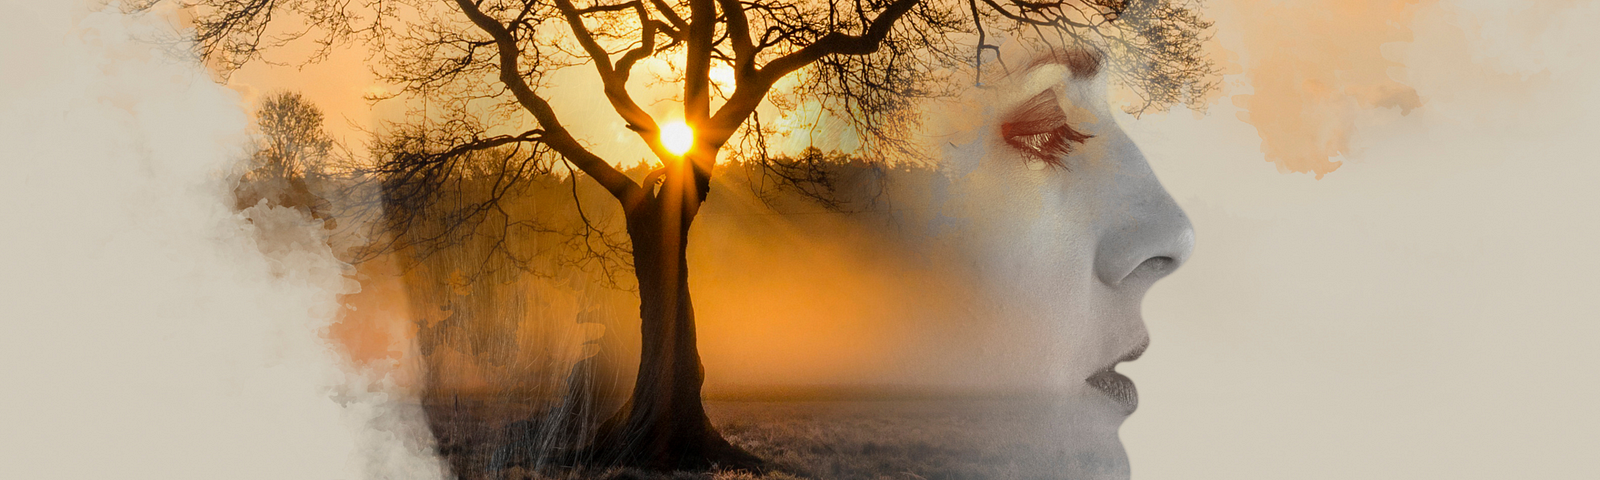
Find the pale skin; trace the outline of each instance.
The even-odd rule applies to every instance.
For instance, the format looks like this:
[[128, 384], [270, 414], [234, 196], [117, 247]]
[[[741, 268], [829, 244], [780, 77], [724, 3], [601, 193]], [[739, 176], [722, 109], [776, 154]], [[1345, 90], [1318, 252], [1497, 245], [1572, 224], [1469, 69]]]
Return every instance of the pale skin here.
[[[1050, 420], [1019, 436], [1060, 446], [1066, 454], [1058, 478], [1127, 478], [1130, 472], [1116, 430], [1138, 404], [1130, 382], [1106, 372], [1118, 363], [1138, 358], [1150, 341], [1139, 307], [1148, 288], [1188, 260], [1195, 237], [1188, 218], [1158, 181], [1143, 155], [1117, 124], [1108, 101], [1105, 74], [1049, 61], [1014, 71], [966, 93], [958, 104], [933, 124], [934, 136], [945, 140], [941, 161], [952, 182], [941, 213], [964, 226], [951, 232], [963, 252], [978, 268], [986, 304], [995, 307], [995, 328], [1011, 331], [1018, 344], [1011, 346], [1035, 359], [1018, 367], [1038, 369], [1029, 375], [1059, 395]], [[1067, 149], [1034, 148], [1056, 140]], [[1041, 135], [1042, 127], [1070, 126]]]

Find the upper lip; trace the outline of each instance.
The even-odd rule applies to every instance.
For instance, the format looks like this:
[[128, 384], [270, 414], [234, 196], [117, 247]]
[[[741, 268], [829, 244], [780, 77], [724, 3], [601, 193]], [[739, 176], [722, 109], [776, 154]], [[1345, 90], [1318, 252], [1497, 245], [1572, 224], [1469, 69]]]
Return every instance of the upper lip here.
[[1114, 368], [1116, 363], [1131, 362], [1136, 360], [1142, 356], [1149, 346], [1149, 341], [1147, 337], [1145, 340], [1125, 354], [1108, 368]]

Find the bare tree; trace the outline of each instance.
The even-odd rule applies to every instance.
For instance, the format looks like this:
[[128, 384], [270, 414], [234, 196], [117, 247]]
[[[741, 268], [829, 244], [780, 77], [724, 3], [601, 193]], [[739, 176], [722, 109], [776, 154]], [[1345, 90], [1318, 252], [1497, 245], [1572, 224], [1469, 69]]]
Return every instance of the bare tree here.
[[317, 216], [325, 214], [324, 202], [311, 192], [307, 184], [307, 175], [316, 173], [315, 168], [326, 164], [336, 144], [324, 129], [324, 114], [297, 92], [285, 91], [266, 95], [257, 113], [257, 122], [261, 135], [251, 157], [251, 170], [241, 177], [235, 190], [236, 208], [243, 209], [265, 200], [274, 205], [303, 209]]
[[[404, 230], [414, 224], [407, 214], [437, 200], [443, 184], [462, 178], [468, 161], [494, 151], [513, 172], [567, 171], [598, 183], [617, 203], [626, 221], [627, 248], [639, 295], [643, 345], [637, 379], [630, 401], [591, 442], [591, 451], [607, 462], [657, 469], [697, 469], [712, 466], [761, 468], [762, 461], [725, 441], [711, 426], [701, 402], [702, 375], [685, 256], [689, 228], [710, 192], [713, 168], [723, 150], [764, 161], [769, 131], [760, 126], [756, 108], [769, 100], [781, 108], [813, 101], [854, 127], [863, 140], [857, 156], [879, 160], [917, 155], [909, 141], [917, 128], [917, 99], [945, 95], [961, 80], [955, 72], [981, 72], [986, 53], [994, 57], [993, 35], [1088, 50], [1113, 60], [1109, 72], [1142, 100], [1128, 109], [1139, 112], [1197, 100], [1211, 85], [1212, 65], [1201, 56], [1200, 44], [1210, 24], [1199, 18], [1190, 0], [474, 0], [192, 0], [199, 53], [224, 73], [261, 57], [262, 51], [308, 35], [323, 47], [311, 60], [354, 42], [364, 42], [379, 59], [380, 78], [403, 87], [399, 94], [428, 104], [428, 111], [401, 125], [375, 145], [391, 229]], [[593, 68], [610, 107], [664, 165], [637, 178], [592, 151], [571, 132], [549, 100], [551, 73], [570, 67]], [[695, 134], [688, 151], [674, 153], [661, 138], [662, 126], [626, 89], [641, 60], [670, 58], [684, 118]], [[492, 195], [464, 211], [457, 224], [468, 230], [509, 196]], [[796, 161], [774, 163], [780, 176], [814, 180], [815, 152]], [[493, 180], [506, 189], [532, 176], [514, 172]], [[713, 81], [713, 69], [730, 69], [732, 86]], [[801, 76], [794, 89], [775, 92], [781, 78]], [[443, 239], [453, 232], [447, 228], [429, 234]], [[975, 46], [951, 34], [976, 36]], [[518, 132], [506, 126], [534, 125]]]

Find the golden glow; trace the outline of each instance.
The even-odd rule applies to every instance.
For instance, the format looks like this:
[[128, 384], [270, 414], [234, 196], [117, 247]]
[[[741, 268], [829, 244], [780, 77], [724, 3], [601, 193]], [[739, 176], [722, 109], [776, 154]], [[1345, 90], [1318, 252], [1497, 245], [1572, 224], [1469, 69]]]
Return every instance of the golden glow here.
[[684, 123], [680, 121], [674, 121], [662, 126], [660, 134], [660, 139], [663, 146], [670, 152], [680, 156], [687, 152], [692, 146], [694, 139], [694, 133], [692, 129]]
[[709, 79], [720, 88], [731, 91], [736, 85], [736, 81], [735, 72], [733, 68], [724, 64], [718, 64], [713, 66], [708, 73]]

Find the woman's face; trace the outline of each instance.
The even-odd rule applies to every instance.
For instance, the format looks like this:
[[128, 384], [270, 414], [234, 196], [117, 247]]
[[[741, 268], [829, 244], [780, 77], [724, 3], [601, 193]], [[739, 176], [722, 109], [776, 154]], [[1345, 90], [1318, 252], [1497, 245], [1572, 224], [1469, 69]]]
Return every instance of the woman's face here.
[[970, 92], [955, 114], [945, 116], [950, 135], [944, 147], [943, 164], [952, 184], [940, 210], [950, 224], [959, 225], [959, 244], [980, 274], [983, 298], [1024, 352], [1044, 352], [1037, 375], [1058, 395], [1051, 408], [1053, 420], [1040, 425], [1037, 440], [1060, 446], [1066, 453], [1064, 478], [1119, 478], [1128, 476], [1127, 462], [1115, 431], [1138, 404], [1132, 382], [1112, 370], [1119, 363], [1137, 358], [1150, 342], [1139, 308], [1148, 287], [1181, 265], [1192, 251], [1193, 231], [1188, 219], [1156, 179], [1142, 154], [1118, 126], [1109, 109], [1104, 77], [1095, 58], [1082, 52], [1040, 54], [1034, 62]]

